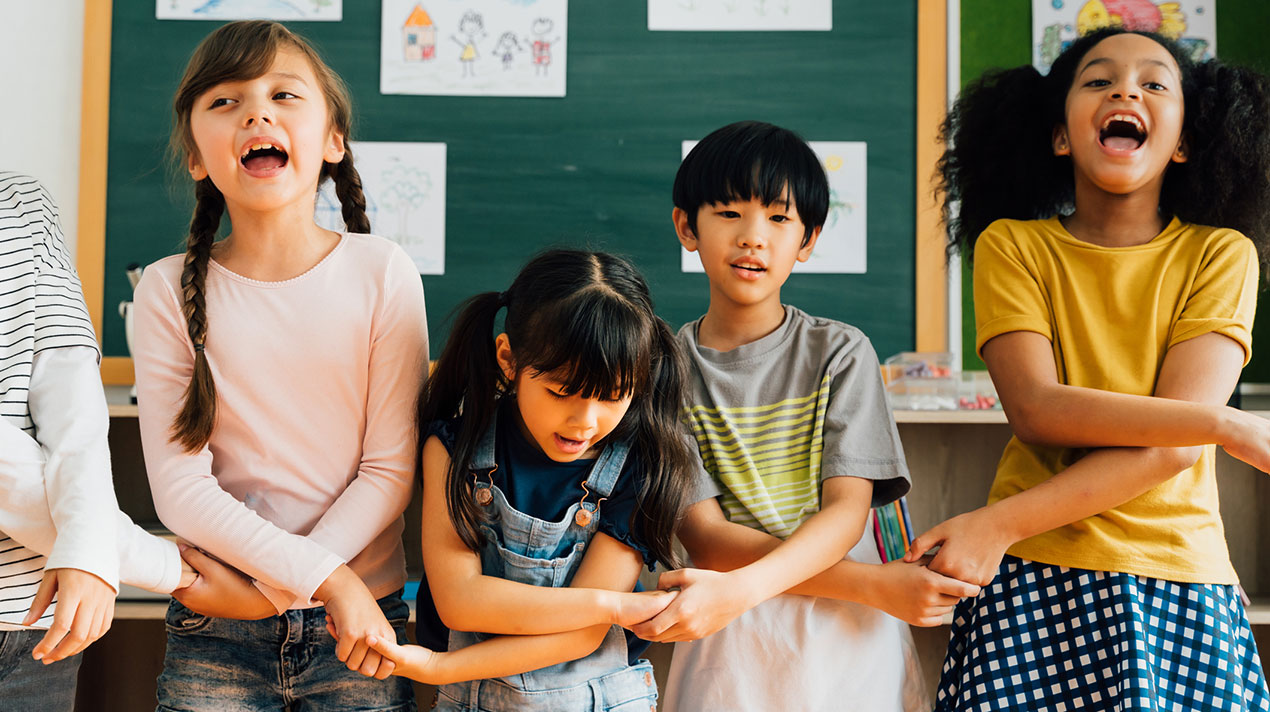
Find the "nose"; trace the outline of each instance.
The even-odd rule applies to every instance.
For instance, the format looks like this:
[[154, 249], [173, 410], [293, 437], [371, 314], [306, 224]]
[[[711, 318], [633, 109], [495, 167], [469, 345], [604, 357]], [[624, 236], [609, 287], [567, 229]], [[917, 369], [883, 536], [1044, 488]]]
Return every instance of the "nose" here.
[[592, 431], [598, 422], [599, 404], [595, 399], [578, 397], [569, 415], [568, 424], [585, 432]]
[[1141, 92], [1134, 87], [1125, 85], [1115, 87], [1111, 93], [1111, 98], [1115, 100], [1122, 100], [1137, 101], [1141, 99]]
[[760, 216], [758, 219], [750, 220], [743, 224], [737, 242], [740, 247], [760, 249], [766, 246], [766, 236], [765, 232], [767, 224], [766, 218]]
[[271, 111], [266, 104], [252, 104], [246, 107], [244, 114], [244, 128], [250, 128], [262, 124], [271, 126], [274, 122]]

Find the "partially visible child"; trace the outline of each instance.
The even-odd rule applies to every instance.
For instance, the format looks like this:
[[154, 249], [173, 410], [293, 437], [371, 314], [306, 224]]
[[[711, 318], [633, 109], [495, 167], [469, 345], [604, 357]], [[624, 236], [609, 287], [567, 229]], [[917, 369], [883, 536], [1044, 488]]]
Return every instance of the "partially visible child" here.
[[0, 171], [0, 671], [0, 698], [7, 709], [71, 710], [81, 652], [109, 629], [120, 581], [166, 594], [193, 581], [193, 571], [183, 567], [176, 545], [145, 533], [118, 510], [112, 482], [107, 436], [108, 416], [99, 373], [99, 350], [73, 265], [64, 243], [54, 202], [35, 178]]
[[[675, 596], [665, 592], [632, 593], [641, 568], [658, 560], [673, 564], [672, 535], [691, 483], [693, 457], [682, 431], [684, 365], [672, 331], [654, 313], [646, 282], [628, 262], [604, 253], [554, 249], [529, 261], [506, 292], [478, 294], [465, 304], [421, 400], [419, 422], [423, 430], [423, 550], [428, 586], [420, 588], [418, 638], [428, 648], [371, 641], [375, 648], [397, 663], [397, 673], [440, 686], [437, 710], [647, 710], [655, 706], [657, 691], [649, 662], [636, 659], [622, 627], [652, 618]], [[504, 332], [495, 336], [496, 318], [505, 307]]]
[[718, 129], [700, 142], [684, 160], [675, 179], [673, 220], [681, 245], [700, 256], [710, 286], [708, 313], [680, 329], [679, 339], [690, 355], [692, 391], [689, 417], [712, 488], [686, 514], [678, 534], [695, 565], [714, 571], [682, 570], [661, 575], [660, 587], [681, 587], [678, 597], [659, 617], [632, 629], [643, 638], [680, 642], [675, 648], [664, 709], [832, 709], [913, 710], [929, 707], [908, 628], [885, 610], [922, 625], [935, 625], [961, 596], [973, 595], [978, 588], [935, 574], [919, 564], [880, 563], [872, 536], [862, 536], [869, 507], [894, 501], [911, 487], [904, 457], [871, 343], [858, 329], [781, 304], [781, 288], [797, 262], [809, 259], [828, 211], [828, 184], [822, 165], [810, 147], [793, 132], [761, 122], [741, 122]]
[[938, 710], [1270, 710], [1270, 696], [1229, 557], [1219, 509], [1213, 443], [1262, 470], [1270, 470], [1270, 420], [1225, 406], [1249, 354], [1258, 286], [1258, 258], [1270, 252], [1270, 81], [1254, 72], [1213, 61], [1195, 65], [1184, 48], [1162, 37], [1113, 29], [1078, 39], [1055, 61], [1047, 77], [1028, 66], [987, 74], [964, 92], [943, 127], [948, 147], [941, 162], [946, 212], [959, 201], [960, 217], [949, 222], [954, 248], [973, 254], [977, 347], [988, 367], [1015, 435], [1004, 448], [986, 506], [942, 523], [913, 541], [910, 558], [942, 544], [930, 568], [984, 585], [982, 593], [957, 608], [937, 701]]
[[[175, 96], [173, 144], [193, 180], [197, 201], [184, 254], [162, 259], [146, 270], [135, 294], [136, 361], [142, 443], [157, 514], [171, 530], [211, 556], [186, 551], [204, 576], [170, 604], [164, 669], [157, 683], [160, 709], [191, 710], [357, 709], [396, 712], [415, 710], [413, 691], [406, 680], [371, 680], [358, 672], [387, 676], [392, 665], [365, 645], [368, 635], [405, 638], [403, 513], [413, 491], [415, 459], [414, 400], [425, 374], [427, 342], [423, 291], [418, 271], [399, 245], [367, 233], [364, 195], [347, 143], [353, 117], [344, 85], [306, 41], [275, 22], [229, 22], [211, 33], [194, 52]], [[324, 231], [313, 220], [319, 182], [333, 180], [348, 232]], [[324, 619], [329, 612], [341, 636], [337, 645], [326, 632]], [[218, 229], [226, 212], [233, 229], [218, 242]]]

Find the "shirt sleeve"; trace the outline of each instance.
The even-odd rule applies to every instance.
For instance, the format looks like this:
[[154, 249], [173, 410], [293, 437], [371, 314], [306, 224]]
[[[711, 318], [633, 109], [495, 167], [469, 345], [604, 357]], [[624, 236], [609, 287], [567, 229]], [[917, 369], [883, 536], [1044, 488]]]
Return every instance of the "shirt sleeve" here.
[[173, 419], [184, 401], [186, 389], [192, 376], [194, 354], [177, 294], [156, 266], [146, 269], [134, 295], [134, 351], [139, 407], [139, 421], [143, 450], [156, 511], [161, 521], [174, 533], [274, 589], [293, 592], [293, 596], [309, 601], [320, 584], [342, 563], [341, 558], [318, 543], [275, 526], [221, 488], [213, 473], [213, 455], [208, 445], [195, 452], [187, 452], [171, 439]]
[[[375, 315], [370, 355], [365, 433], [358, 473], [309, 533], [308, 539], [340, 557], [345, 563], [353, 559], [406, 510], [413, 492], [418, 445], [416, 429], [416, 401], [427, 373], [428, 345], [424, 293], [417, 269], [400, 248], [395, 250], [386, 270], [383, 301]], [[279, 607], [284, 599], [261, 589]]]
[[689, 416], [685, 415], [683, 431], [683, 436], [692, 455], [691, 463], [689, 495], [687, 503], [690, 506], [704, 500], [720, 496], [723, 492], [718, 483], [705, 468], [699, 444], [694, 434], [693, 425]]
[[46, 458], [43, 480], [52, 520], [56, 527], [56, 539], [45, 568], [74, 568], [94, 574], [118, 590], [119, 569], [115, 533], [117, 504], [112, 482], [107, 434], [109, 419], [99, 373], [96, 347], [70, 346], [37, 351], [33, 359], [29, 403], [37, 439]]
[[821, 481], [833, 476], [854, 476], [874, 481], [872, 506], [879, 506], [894, 501], [910, 490], [910, 479], [902, 446], [891, 410], [886, 397], [878, 359], [868, 339], [855, 331], [827, 373], [829, 392], [826, 410], [820, 468]]
[[989, 226], [976, 242], [973, 268], [974, 304], [976, 323], [976, 351], [981, 357], [983, 345], [996, 336], [1015, 331], [1029, 331], [1038, 333], [1052, 340], [1051, 311], [1041, 285], [1016, 242], [1011, 238], [1005, 223], [999, 221]]
[[1250, 361], [1252, 341], [1251, 331], [1255, 315], [1259, 274], [1258, 256], [1253, 242], [1240, 234], [1234, 233], [1226, 239], [1216, 241], [1206, 255], [1194, 280], [1179, 317], [1173, 326], [1168, 343], [1169, 347], [1207, 333], [1219, 333], [1235, 340], [1245, 349], [1244, 366]]

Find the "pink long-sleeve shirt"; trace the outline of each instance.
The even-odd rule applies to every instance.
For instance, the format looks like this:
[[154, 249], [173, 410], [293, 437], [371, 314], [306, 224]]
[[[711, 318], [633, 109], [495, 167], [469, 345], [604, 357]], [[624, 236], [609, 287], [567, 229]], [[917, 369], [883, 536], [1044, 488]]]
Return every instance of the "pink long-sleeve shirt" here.
[[206, 283], [208, 327], [206, 351], [217, 389], [218, 418], [207, 447], [189, 454], [169, 437], [192, 372], [194, 352], [181, 311], [182, 254], [166, 258], [147, 268], [135, 294], [135, 358], [143, 448], [156, 511], [171, 531], [251, 576], [279, 610], [310, 606], [314, 591], [342, 563], [348, 563], [378, 598], [404, 585], [403, 512], [411, 497], [417, 446], [413, 411], [428, 357], [423, 291], [417, 270], [400, 246], [378, 237], [347, 233], [325, 259], [302, 275], [282, 282], [259, 282], [210, 263]]

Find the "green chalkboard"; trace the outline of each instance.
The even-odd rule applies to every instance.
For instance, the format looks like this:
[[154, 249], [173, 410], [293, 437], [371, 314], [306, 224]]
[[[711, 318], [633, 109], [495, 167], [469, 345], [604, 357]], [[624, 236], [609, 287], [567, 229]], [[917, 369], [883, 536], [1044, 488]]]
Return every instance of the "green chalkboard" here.
[[[1031, 0], [961, 0], [961, 52], [960, 71], [963, 86], [990, 69], [1023, 65], [1031, 62]], [[1218, 55], [1223, 61], [1251, 66], [1270, 73], [1270, 45], [1265, 40], [1265, 28], [1270, 27], [1270, 3], [1263, 0], [1209, 0], [1207, 6], [1215, 6], [1218, 37], [1217, 44]], [[1254, 358], [1243, 373], [1243, 381], [1270, 382], [1270, 335], [1270, 305], [1263, 296], [1259, 305], [1259, 318], [1253, 330], [1254, 342]], [[974, 352], [975, 334], [970, 265], [964, 264], [962, 278], [962, 339], [964, 350], [963, 363], [966, 370], [987, 368]], [[1085, 0], [1051, 0], [1057, 3], [1081, 5]]]
[[[683, 139], [698, 139], [717, 127], [740, 119], [761, 119], [795, 129], [809, 139], [868, 142], [868, 273], [859, 275], [796, 275], [786, 284], [784, 300], [812, 312], [861, 326], [882, 356], [914, 347], [914, 290], [916, 27], [915, 2], [835, 1], [832, 32], [648, 32], [644, 1], [573, 0], [569, 11], [567, 96], [562, 99], [508, 99], [380, 95], [379, 90], [380, 5], [348, 0], [341, 23], [296, 23], [291, 27], [311, 39], [352, 90], [359, 140], [446, 142], [448, 154], [446, 273], [423, 278], [435, 358], [447, 332], [447, 317], [462, 299], [478, 291], [504, 289], [527, 256], [548, 245], [576, 244], [614, 251], [631, 257], [649, 278], [660, 313], [675, 327], [703, 313], [708, 303], [705, 276], [680, 272], [680, 255], [670, 221], [670, 191]], [[207, 22], [156, 21], [152, 1], [115, 1], [112, 33], [105, 278], [105, 353], [126, 356], [122, 325], [113, 307], [130, 295], [124, 267], [181, 251], [192, 202], [188, 180], [172, 180], [163, 165], [173, 93], [190, 52], [215, 25]]]

